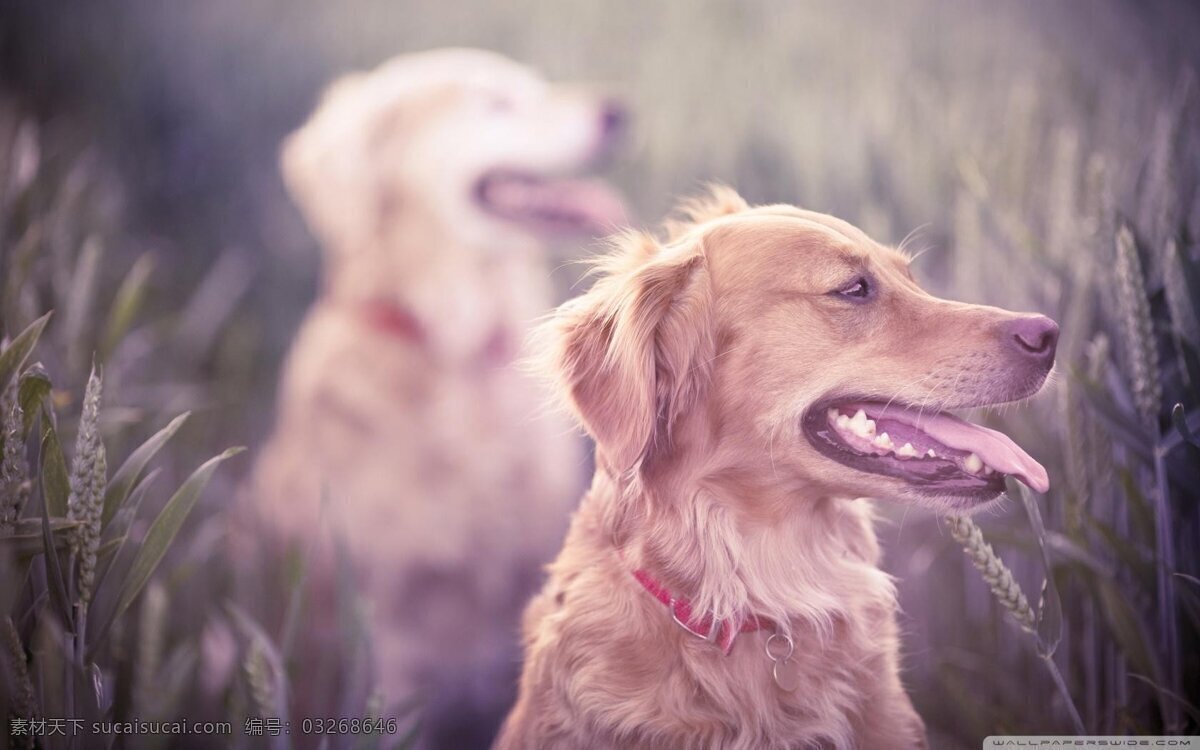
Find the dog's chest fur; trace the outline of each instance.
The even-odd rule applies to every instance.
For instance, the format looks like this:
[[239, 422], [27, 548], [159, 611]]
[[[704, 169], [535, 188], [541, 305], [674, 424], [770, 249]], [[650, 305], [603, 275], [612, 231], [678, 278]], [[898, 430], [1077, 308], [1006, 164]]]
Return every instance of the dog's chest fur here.
[[[527, 648], [537, 661], [528, 665], [524, 680], [552, 680], [556, 686], [529, 707], [547, 723], [558, 717], [574, 717], [558, 726], [543, 725], [543, 736], [559, 736], [564, 748], [586, 736], [590, 748], [602, 736], [613, 747], [728, 748], [887, 747], [863, 736], [864, 726], [879, 718], [875, 712], [892, 717], [898, 747], [920, 742], [919, 722], [899, 687], [895, 614], [890, 591], [852, 601], [823, 621], [806, 616], [788, 620], [795, 650], [788, 668], [796, 681], [796, 690], [785, 691], [776, 682], [764, 647], [772, 629], [741, 634], [728, 657], [715, 644], [699, 640], [673, 621], [667, 609], [635, 581], [626, 562], [598, 532], [593, 498], [587, 499], [577, 515], [562, 555], [552, 568], [552, 578], [526, 614]], [[849, 560], [841, 581], [861, 574], [860, 591], [877, 590], [881, 575], [871, 560]], [[869, 525], [859, 527], [865, 536], [855, 547], [877, 555], [874, 534]]]
[[[380, 542], [379, 554], [399, 553], [406, 563], [450, 564], [487, 553], [477, 545], [502, 541], [518, 555], [517, 540], [538, 540], [532, 555], [541, 556], [555, 543], [576, 482], [581, 450], [577, 441], [562, 438], [569, 428], [557, 415], [547, 414], [536, 383], [510, 363], [444, 363], [421, 344], [363, 331], [361, 323], [341, 312], [316, 309], [306, 323], [290, 359], [281, 400], [280, 426], [260, 469], [275, 477], [268, 484], [287, 506], [276, 514], [276, 523], [303, 530], [312, 520], [321, 486], [327, 485], [335, 499], [342, 498], [341, 521], [360, 547]], [[516, 329], [509, 334], [518, 341], [523, 334]], [[386, 539], [375, 532], [388, 528]]]

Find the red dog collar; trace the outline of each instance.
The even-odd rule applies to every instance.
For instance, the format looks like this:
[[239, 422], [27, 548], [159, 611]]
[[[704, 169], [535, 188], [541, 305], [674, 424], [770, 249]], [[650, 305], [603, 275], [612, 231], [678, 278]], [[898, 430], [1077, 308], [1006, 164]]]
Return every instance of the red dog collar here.
[[414, 344], [424, 343], [426, 335], [424, 327], [415, 314], [402, 306], [383, 300], [372, 300], [362, 304], [359, 309], [363, 319], [369, 326], [389, 335]]
[[694, 615], [689, 601], [681, 597], [675, 597], [658, 581], [644, 569], [633, 570], [633, 575], [646, 590], [669, 609], [673, 620], [686, 631], [700, 639], [716, 643], [726, 655], [730, 654], [737, 634], [771, 629], [775, 624], [766, 618], [753, 615], [739, 622], [731, 619], [715, 622], [711, 612], [699, 617]]
[[[416, 314], [404, 307], [389, 301], [376, 299], [365, 302], [358, 306], [359, 314], [364, 322], [373, 329], [417, 347], [423, 347], [429, 342], [426, 328]], [[482, 346], [477, 356], [478, 364], [488, 368], [500, 367], [509, 363], [514, 355], [514, 347], [510, 336], [505, 328], [498, 326], [491, 333]]]

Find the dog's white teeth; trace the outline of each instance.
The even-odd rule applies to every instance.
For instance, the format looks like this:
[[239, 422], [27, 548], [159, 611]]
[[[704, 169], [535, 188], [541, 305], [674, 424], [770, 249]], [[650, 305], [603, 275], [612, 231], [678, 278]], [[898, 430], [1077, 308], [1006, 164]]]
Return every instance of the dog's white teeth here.
[[868, 419], [864, 410], [859, 409], [849, 421], [849, 428], [856, 436], [869, 439], [875, 435], [876, 425], [875, 421]]
[[984, 472], [985, 476], [989, 476], [995, 473], [994, 469], [992, 469], [992, 467], [984, 465]]
[[[923, 449], [908, 441], [899, 445], [887, 431], [877, 432], [879, 424], [876, 420], [870, 419], [864, 409], [857, 409], [852, 416], [843, 413], [837, 408], [828, 408], [826, 414], [828, 422], [845, 435], [848, 440], [851, 436], [867, 443], [871, 447], [859, 449], [877, 456], [891, 455], [899, 459], [941, 459], [958, 461], [964, 472], [973, 475], [990, 475], [996, 473], [976, 454], [972, 453], [961, 459], [952, 456], [946, 457], [940, 456], [934, 448]], [[862, 446], [858, 441], [851, 439], [851, 446]]]

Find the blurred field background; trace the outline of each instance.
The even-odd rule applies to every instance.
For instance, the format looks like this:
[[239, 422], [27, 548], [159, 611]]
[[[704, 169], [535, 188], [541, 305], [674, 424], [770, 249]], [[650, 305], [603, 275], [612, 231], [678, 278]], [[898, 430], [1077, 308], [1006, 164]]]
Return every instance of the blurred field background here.
[[[193, 468], [231, 444], [255, 445], [269, 427], [278, 363], [314, 289], [319, 253], [283, 192], [275, 164], [278, 141], [307, 115], [327, 80], [402, 52], [447, 45], [488, 47], [535, 65], [555, 79], [606, 82], [634, 108], [633, 137], [613, 173], [643, 224], [657, 221], [676, 199], [714, 178], [734, 185], [751, 201], [785, 201], [836, 214], [895, 244], [914, 231], [918, 275], [937, 294], [1052, 315], [1063, 327], [1057, 379], [1033, 402], [989, 417], [1048, 466], [1054, 488], [1040, 503], [1063, 617], [1062, 638], [1054, 657], [1086, 728], [1096, 734], [1200, 729], [1200, 453], [1191, 434], [1200, 433], [1200, 192], [1200, 6], [1184, 2], [916, 0], [908, 2], [719, 2], [715, 0], [480, 3], [280, 0], [108, 1], [74, 5], [9, 0], [0, 6], [0, 297], [4, 333], [12, 339], [49, 308], [56, 311], [24, 369], [41, 361], [68, 460], [93, 353], [105, 372], [99, 423], [111, 475], [133, 448], [186, 409], [190, 420], [153, 461], [160, 472], [140, 511], [125, 518], [132, 541], [146, 539], [156, 513]], [[280, 628], [225, 605], [233, 589], [220, 550], [222, 511], [251, 462], [245, 455], [220, 468], [147, 588], [130, 606], [95, 659], [110, 704], [141, 716], [242, 717], [282, 700], [289, 677]], [[987, 734], [1070, 732], [1069, 709], [1030, 638], [1014, 627], [938, 519], [881, 504], [887, 568], [901, 580], [907, 682], [937, 748], [975, 748]], [[8, 598], [44, 715], [62, 715], [39, 669], [57, 640], [37, 640], [52, 599], [46, 557], [32, 554], [27, 590]], [[1039, 546], [1019, 502], [978, 521], [1036, 606], [1042, 581]], [[262, 613], [288, 610], [295, 570], [286, 566], [277, 587], [266, 581]], [[44, 479], [34, 435], [31, 495], [23, 514], [37, 529]], [[205, 666], [233, 648], [233, 676]], [[579, 272], [568, 266], [555, 271], [565, 293]], [[587, 248], [562, 247], [563, 261]]]

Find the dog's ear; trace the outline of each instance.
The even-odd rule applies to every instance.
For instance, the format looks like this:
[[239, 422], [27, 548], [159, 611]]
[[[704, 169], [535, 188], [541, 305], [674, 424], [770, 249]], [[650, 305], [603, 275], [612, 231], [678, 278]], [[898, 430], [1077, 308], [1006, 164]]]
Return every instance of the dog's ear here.
[[369, 173], [370, 161], [367, 154], [359, 102], [364, 75], [352, 74], [340, 79], [330, 86], [313, 116], [301, 127], [285, 138], [280, 151], [280, 168], [286, 188], [324, 248], [334, 253], [359, 246], [364, 223], [361, 205], [363, 186], [371, 184]]
[[708, 272], [700, 242], [662, 247], [649, 235], [631, 234], [617, 241], [619, 250], [599, 264], [600, 278], [590, 292], [564, 305], [551, 323], [557, 341], [553, 364], [569, 405], [596, 441], [599, 461], [618, 474], [636, 470], [648, 456], [668, 444], [679, 415], [697, 403], [707, 383], [715, 346]]
[[748, 209], [749, 205], [733, 188], [716, 183], [708, 185], [706, 192], [696, 197], [682, 201], [675, 210], [675, 216], [664, 223], [668, 243], [680, 240], [694, 227], [720, 217], [738, 213]]

